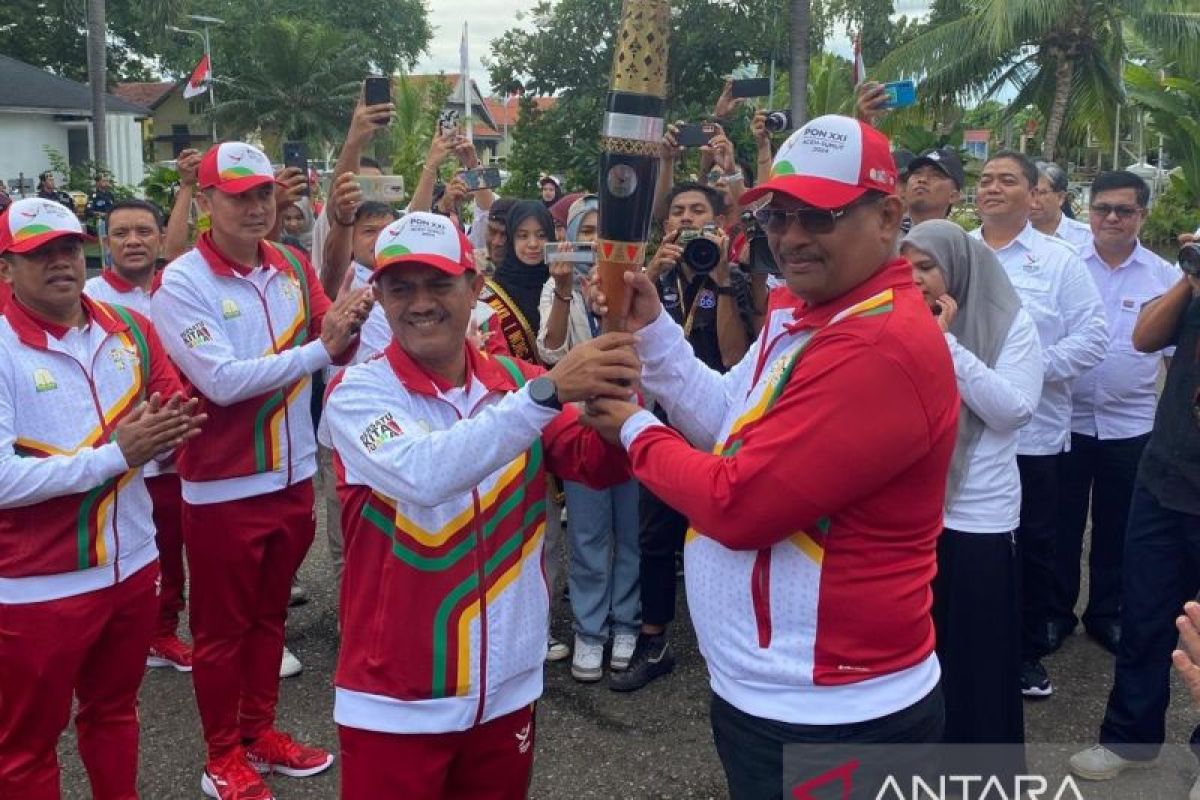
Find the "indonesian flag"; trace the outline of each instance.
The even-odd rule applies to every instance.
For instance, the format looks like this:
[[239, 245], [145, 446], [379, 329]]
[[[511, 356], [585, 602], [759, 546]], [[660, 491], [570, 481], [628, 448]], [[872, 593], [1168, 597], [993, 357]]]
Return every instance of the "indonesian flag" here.
[[861, 45], [861, 30], [856, 36], [854, 46], [853, 82], [856, 87], [862, 84], [867, 78], [865, 66], [862, 56]]
[[196, 67], [183, 90], [183, 98], [190, 99], [202, 94], [207, 91], [208, 84], [212, 77], [211, 73], [209, 56], [205, 54]]

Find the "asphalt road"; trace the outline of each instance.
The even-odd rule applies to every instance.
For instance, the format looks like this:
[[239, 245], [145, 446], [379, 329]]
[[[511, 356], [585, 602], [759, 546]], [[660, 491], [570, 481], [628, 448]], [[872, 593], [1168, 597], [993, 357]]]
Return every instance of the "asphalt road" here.
[[[532, 797], [540, 800], [638, 798], [725, 798], [727, 792], [709, 730], [707, 676], [686, 612], [681, 583], [678, 621], [672, 636], [678, 659], [677, 671], [640, 692], [627, 696], [610, 691], [605, 683], [585, 685], [572, 681], [568, 661], [546, 666], [546, 692], [539, 706], [537, 751]], [[299, 575], [312, 600], [291, 610], [287, 642], [306, 667], [301, 676], [283, 682], [278, 718], [281, 728], [306, 741], [336, 750], [331, 681], [337, 648], [332, 569], [321, 533]], [[1094, 742], [1111, 681], [1112, 657], [1079, 633], [1046, 662], [1057, 690], [1053, 698], [1026, 703], [1028, 742], [1057, 744], [1029, 747], [1031, 762], [1053, 771], [1076, 746]], [[203, 762], [203, 745], [189, 677], [170, 670], [150, 670], [141, 691], [142, 738], [140, 788], [142, 800], [200, 799], [199, 780]], [[1156, 770], [1154, 784], [1138, 775], [1103, 786], [1103, 795], [1118, 798], [1186, 798], [1193, 775], [1189, 760], [1177, 758]], [[337, 764], [324, 775], [307, 779], [271, 778], [279, 800], [334, 800], [337, 796]], [[91, 797], [70, 731], [61, 744], [66, 800], [84, 800]], [[1183, 743], [1200, 717], [1176, 682], [1168, 722], [1168, 741]], [[567, 602], [557, 601], [554, 608], [554, 631], [565, 640], [570, 637], [570, 612]], [[1090, 800], [1092, 785], [1083, 785]]]

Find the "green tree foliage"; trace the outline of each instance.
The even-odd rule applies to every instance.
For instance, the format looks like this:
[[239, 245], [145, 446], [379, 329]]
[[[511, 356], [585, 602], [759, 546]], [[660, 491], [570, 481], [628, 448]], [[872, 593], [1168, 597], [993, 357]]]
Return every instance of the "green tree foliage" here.
[[[453, 88], [449, 79], [420, 83], [401, 77], [393, 82], [393, 101], [396, 107], [396, 115], [386, 142], [376, 144], [376, 155], [384, 161], [390, 161], [393, 173], [404, 177], [407, 191], [414, 191], [423, 169], [438, 117]], [[383, 152], [385, 144], [387, 153]], [[456, 166], [457, 161], [451, 160]]]
[[[424, 0], [376, 0], [346, 3], [318, 0], [106, 0], [109, 35], [107, 53], [110, 85], [119, 81], [152, 79], [157, 64], [179, 77], [191, 71], [201, 52], [198, 38], [182, 38], [166, 30], [167, 25], [196, 28], [185, 15], [195, 13], [224, 19], [226, 25], [212, 28], [213, 59], [218, 80], [241, 76], [257, 55], [246, 46], [256, 29], [278, 19], [292, 19], [337, 29], [372, 68], [387, 73], [414, 65], [433, 37]], [[86, 0], [5, 0], [0, 3], [0, 52], [75, 80], [87, 80], [85, 25]]]
[[327, 26], [277, 18], [252, 29], [245, 44], [246, 55], [245, 70], [219, 84], [215, 114], [224, 136], [260, 132], [268, 151], [277, 153], [278, 142], [286, 138], [302, 139], [317, 147], [344, 135], [360, 87], [365, 57], [346, 36]]
[[1167, 147], [1178, 169], [1171, 174], [1172, 189], [1185, 204], [1193, 209], [1200, 206], [1200, 82], [1186, 78], [1162, 78], [1155, 72], [1143, 66], [1131, 64], [1126, 67], [1125, 73], [1130, 99], [1149, 111], [1153, 118], [1155, 128], [1165, 136]]
[[1200, 13], [1183, 9], [1183, 0], [961, 0], [939, 4], [933, 26], [893, 52], [883, 61], [884, 74], [921, 76], [921, 95], [933, 104], [989, 97], [1010, 84], [1018, 89], [1009, 111], [1035, 104], [1045, 116], [1043, 158], [1054, 159], [1063, 127], [1079, 130], [1090, 122], [1110, 123], [1123, 96], [1121, 73], [1124, 62], [1132, 56], [1157, 60], [1178, 57], [1194, 58], [1200, 33]]

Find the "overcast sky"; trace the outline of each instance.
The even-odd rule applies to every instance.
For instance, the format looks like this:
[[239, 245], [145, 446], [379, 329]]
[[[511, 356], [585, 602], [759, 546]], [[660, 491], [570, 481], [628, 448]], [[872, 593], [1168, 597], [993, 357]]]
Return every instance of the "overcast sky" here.
[[[459, 48], [463, 21], [469, 22], [470, 31], [469, 52], [471, 73], [485, 95], [490, 92], [487, 73], [480, 60], [490, 52], [490, 42], [513, 26], [520, 24], [515, 18], [519, 11], [532, 8], [535, 4], [534, 0], [427, 0], [430, 11], [429, 17], [434, 29], [434, 36], [429, 47], [429, 55], [416, 65], [415, 73], [456, 72], [460, 70]], [[894, 0], [897, 13], [910, 15], [922, 13], [931, 5], [931, 0]], [[851, 52], [849, 39], [840, 25], [829, 49], [847, 56]]]

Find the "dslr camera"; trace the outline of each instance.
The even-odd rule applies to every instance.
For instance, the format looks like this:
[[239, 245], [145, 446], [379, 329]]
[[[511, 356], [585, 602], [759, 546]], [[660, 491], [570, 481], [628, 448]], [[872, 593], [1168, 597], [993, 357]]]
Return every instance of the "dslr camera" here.
[[776, 111], [765, 111], [766, 117], [765, 126], [767, 130], [772, 133], [778, 133], [792, 129], [793, 125], [793, 118], [791, 110], [780, 110]]
[[681, 230], [676, 242], [683, 248], [682, 260], [697, 274], [707, 274], [716, 268], [722, 259], [722, 248], [716, 237], [717, 227], [711, 224], [699, 229], [686, 228]]
[[1177, 260], [1179, 265], [1183, 272], [1190, 276], [1200, 277], [1200, 244], [1194, 243], [1186, 244], [1180, 251]]

